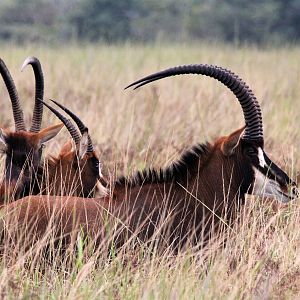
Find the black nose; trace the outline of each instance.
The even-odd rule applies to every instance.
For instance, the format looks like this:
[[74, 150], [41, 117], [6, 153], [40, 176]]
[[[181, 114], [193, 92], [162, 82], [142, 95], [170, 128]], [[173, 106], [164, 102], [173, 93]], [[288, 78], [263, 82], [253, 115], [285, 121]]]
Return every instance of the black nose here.
[[300, 193], [296, 185], [295, 184], [292, 188], [292, 194], [295, 195], [295, 196], [297, 199], [300, 195]]

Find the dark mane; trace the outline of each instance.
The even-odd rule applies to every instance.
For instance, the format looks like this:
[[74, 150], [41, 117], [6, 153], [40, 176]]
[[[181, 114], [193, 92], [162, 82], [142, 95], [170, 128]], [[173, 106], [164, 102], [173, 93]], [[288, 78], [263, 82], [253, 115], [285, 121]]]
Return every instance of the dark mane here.
[[157, 170], [155, 169], [146, 169], [139, 171], [134, 175], [129, 177], [123, 176], [119, 177], [116, 182], [116, 186], [131, 186], [129, 187], [140, 186], [145, 184], [158, 183], [168, 183], [174, 181], [184, 183], [192, 171], [198, 171], [199, 167], [199, 163], [203, 164], [207, 159], [211, 150], [211, 145], [208, 143], [204, 144], [198, 144], [194, 146], [190, 149], [184, 152], [181, 157], [166, 168]]

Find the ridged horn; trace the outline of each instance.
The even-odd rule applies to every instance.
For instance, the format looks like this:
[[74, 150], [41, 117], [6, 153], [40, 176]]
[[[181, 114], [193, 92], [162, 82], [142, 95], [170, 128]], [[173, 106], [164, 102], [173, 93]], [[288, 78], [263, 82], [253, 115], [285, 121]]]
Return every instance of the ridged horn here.
[[55, 109], [40, 99], [39, 100], [39, 101], [55, 114], [66, 127], [75, 143], [77, 146], [80, 142], [81, 138], [80, 134], [76, 128], [69, 119], [66, 118]]
[[[81, 119], [77, 116], [71, 111], [67, 108], [63, 106], [63, 105], [52, 99], [49, 99], [54, 103], [69, 115], [74, 121], [77, 125], [82, 135], [83, 134], [88, 130], [88, 129], [81, 120]], [[92, 141], [90, 136], [88, 133], [88, 144], [87, 153], [90, 153], [94, 151], [94, 149]]]
[[37, 99], [43, 99], [44, 97], [44, 78], [41, 65], [39, 60], [35, 57], [28, 57], [24, 62], [21, 68], [22, 72], [27, 65], [31, 65], [33, 69], [35, 78], [35, 101], [32, 120], [32, 124], [30, 130], [30, 132], [38, 133], [41, 129], [42, 120], [43, 114], [43, 103]]
[[136, 89], [151, 82], [167, 77], [184, 74], [196, 74], [208, 76], [218, 80], [231, 90], [237, 98], [242, 108], [246, 125], [243, 139], [246, 140], [253, 141], [263, 146], [263, 127], [261, 110], [258, 102], [251, 89], [246, 84], [246, 83], [231, 71], [217, 66], [204, 64], [200, 64], [196, 65], [183, 65], [161, 71], [145, 77], [127, 86], [126, 89], [135, 85], [134, 89]]
[[0, 59], [0, 70], [2, 77], [4, 81], [9, 94], [12, 106], [13, 116], [15, 124], [15, 130], [18, 131], [26, 131], [26, 130], [23, 113], [20, 103], [20, 102], [17, 90], [13, 80], [10, 73], [2, 59]]

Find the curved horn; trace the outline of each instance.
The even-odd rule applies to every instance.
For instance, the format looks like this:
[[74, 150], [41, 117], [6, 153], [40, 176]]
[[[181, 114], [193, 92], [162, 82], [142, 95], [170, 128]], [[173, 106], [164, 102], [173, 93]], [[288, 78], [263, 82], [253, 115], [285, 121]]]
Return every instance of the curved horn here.
[[33, 113], [32, 124], [30, 130], [30, 132], [38, 132], [41, 130], [41, 126], [43, 113], [43, 103], [42, 103], [37, 99], [43, 99], [44, 97], [44, 78], [40, 62], [36, 57], [28, 57], [24, 62], [21, 68], [22, 72], [27, 65], [31, 65], [33, 69], [35, 77], [35, 103]]
[[197, 65], [184, 65], [168, 69], [145, 77], [127, 86], [125, 89], [135, 86], [134, 90], [148, 83], [167, 77], [184, 74], [199, 74], [208, 76], [218, 80], [231, 90], [237, 98], [241, 105], [244, 115], [246, 125], [243, 139], [257, 142], [263, 146], [263, 127], [261, 110], [258, 102], [251, 89], [236, 75], [232, 72], [223, 68], [217, 66], [202, 64]]
[[54, 113], [62, 122], [65, 125], [69, 132], [76, 145], [77, 145], [81, 142], [80, 141], [81, 138], [79, 133], [77, 130], [70, 120], [66, 118], [62, 115], [56, 110], [49, 105], [43, 101], [39, 99], [39, 101]]
[[26, 131], [26, 130], [23, 113], [20, 103], [19, 98], [16, 87], [10, 73], [2, 59], [0, 59], [0, 72], [2, 76], [8, 91], [12, 105], [13, 114], [15, 125], [15, 130], [18, 131]]
[[[54, 100], [50, 99], [53, 103], [54, 103], [69, 115], [74, 121], [77, 125], [81, 133], [81, 134], [85, 134], [84, 133], [89, 130], [88, 129], [84, 124], [79, 118], [78, 116], [77, 116], [67, 108], [65, 107], [61, 104]], [[94, 151], [94, 149], [92, 141], [90, 136], [88, 133], [88, 144], [87, 153], [90, 153]]]

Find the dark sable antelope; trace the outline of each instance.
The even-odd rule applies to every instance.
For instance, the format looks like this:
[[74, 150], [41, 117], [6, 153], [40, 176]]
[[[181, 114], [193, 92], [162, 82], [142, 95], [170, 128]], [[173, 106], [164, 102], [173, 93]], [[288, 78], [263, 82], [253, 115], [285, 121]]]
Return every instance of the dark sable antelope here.
[[11, 198], [12, 194], [17, 199], [29, 194], [32, 185], [32, 181], [40, 165], [44, 144], [58, 134], [64, 124], [53, 125], [41, 130], [41, 126], [43, 109], [43, 105], [37, 100], [43, 97], [44, 89], [44, 81], [40, 63], [37, 58], [31, 57], [25, 60], [22, 69], [28, 64], [32, 65], [35, 75], [36, 82], [35, 103], [33, 112], [32, 125], [29, 131], [26, 130], [23, 113], [20, 103], [19, 97], [13, 80], [4, 62], [0, 58], [0, 71], [4, 81], [10, 97], [15, 125], [15, 131], [0, 128], [0, 151], [6, 155], [5, 166], [5, 174], [0, 189], [0, 204], [3, 204], [5, 198]]
[[[41, 126], [43, 111], [43, 101], [39, 100], [43, 97], [44, 91], [44, 79], [40, 63], [37, 58], [29, 57], [25, 61], [22, 67], [22, 71], [27, 65], [31, 64], [34, 70], [36, 86], [35, 99], [35, 104], [33, 114], [32, 125], [29, 131], [26, 131], [23, 116], [22, 110], [19, 103], [18, 94], [12, 79], [3, 61], [1, 61], [1, 71], [8, 90], [10, 94], [16, 125], [16, 132], [12, 132], [7, 130], [1, 130], [1, 138], [0, 143], [2, 152], [6, 153], [6, 173], [1, 188], [1, 204], [3, 204], [5, 199], [10, 198], [14, 195], [14, 200], [30, 194], [46, 193], [53, 195], [75, 195], [89, 197], [94, 195], [96, 184], [100, 189], [100, 193], [104, 191], [101, 184], [97, 184], [101, 174], [99, 176], [99, 160], [93, 148], [91, 139], [83, 122], [74, 114], [66, 108], [54, 101], [52, 101], [70, 115], [77, 125], [82, 135], [82, 137], [71, 121], [67, 119], [54, 109], [45, 104], [62, 122], [62, 124], [51, 126], [45, 129], [41, 130]], [[42, 163], [41, 160], [44, 143], [56, 135], [64, 125], [71, 134], [72, 140], [66, 143], [61, 149], [58, 157], [51, 156]], [[76, 145], [73, 147], [72, 139]]]
[[[56, 237], [74, 232], [74, 224], [94, 237], [99, 242], [109, 235], [104, 233], [109, 228], [118, 228], [118, 233], [115, 240], [118, 246], [124, 242], [124, 238], [134, 234], [144, 241], [151, 237], [158, 239], [173, 247], [193, 245], [206, 238], [213, 228], [218, 228], [217, 224], [225, 224], [229, 226], [245, 198], [245, 194], [263, 195], [276, 198], [283, 203], [298, 197], [299, 193], [295, 183], [290, 179], [286, 173], [270, 160], [264, 150], [263, 126], [261, 112], [259, 104], [249, 87], [237, 76], [230, 71], [216, 66], [206, 65], [189, 65], [169, 69], [146, 77], [130, 85], [137, 87], [165, 77], [182, 74], [200, 74], [215, 78], [229, 88], [237, 98], [242, 108], [246, 125], [227, 136], [218, 138], [214, 143], [198, 144], [183, 154], [181, 158], [163, 170], [149, 170], [141, 172], [130, 178], [121, 178], [115, 183], [113, 196], [86, 201], [82, 198], [70, 197], [27, 197], [9, 205], [6, 212], [17, 211], [15, 222], [20, 225], [29, 223], [36, 237], [40, 237], [46, 232], [50, 219], [58, 230]], [[115, 227], [106, 225], [112, 222]], [[5, 226], [6, 230], [10, 230], [10, 226]]]

